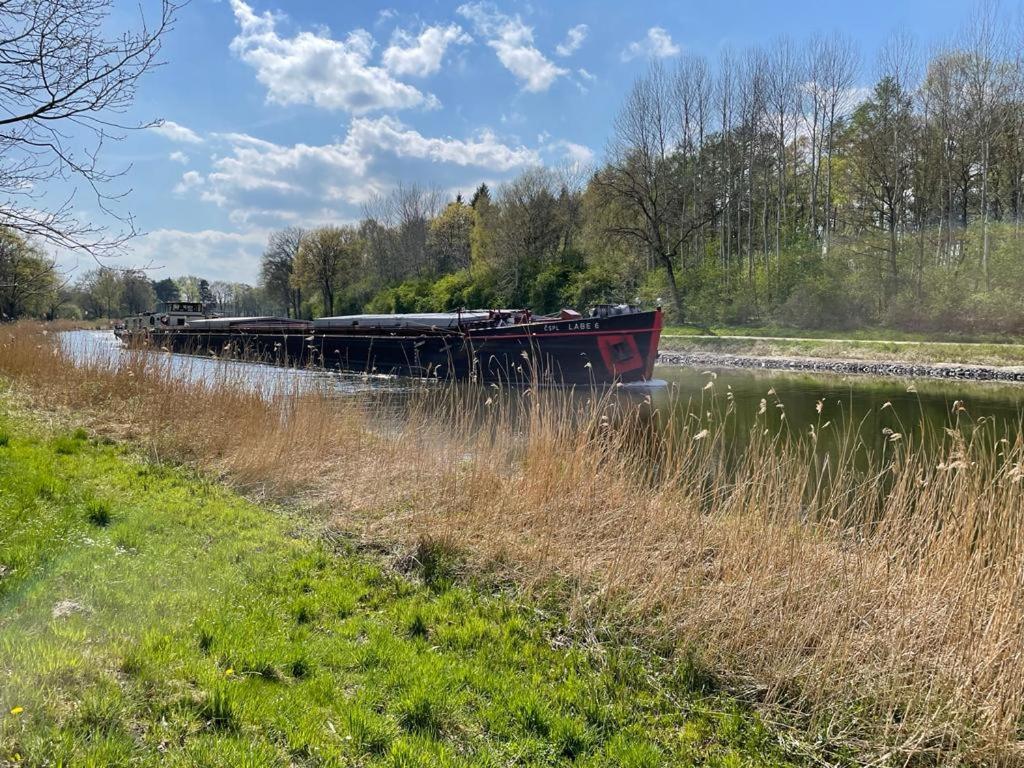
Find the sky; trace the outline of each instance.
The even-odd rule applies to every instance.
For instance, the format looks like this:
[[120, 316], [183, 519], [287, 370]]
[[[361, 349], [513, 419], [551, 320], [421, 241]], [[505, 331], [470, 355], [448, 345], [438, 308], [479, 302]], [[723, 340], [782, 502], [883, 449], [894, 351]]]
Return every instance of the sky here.
[[[669, 63], [689, 53], [716, 59], [725, 48], [738, 52], [785, 35], [798, 42], [814, 34], [840, 31], [856, 41], [864, 59], [859, 85], [870, 86], [874, 53], [895, 30], [909, 31], [926, 46], [950, 38], [969, 16], [971, 0], [849, 0], [621, 2], [569, 0], [557, 2], [314, 2], [310, 0], [191, 0], [164, 44], [163, 65], [143, 79], [128, 119], [147, 122], [160, 118], [162, 125], [132, 132], [104, 148], [107, 167], [129, 169], [114, 187], [128, 193], [120, 204], [143, 232], [112, 265], [146, 267], [154, 279], [192, 273], [213, 280], [257, 282], [260, 256], [270, 232], [285, 226], [356, 222], [365, 202], [402, 182], [438, 187], [451, 196], [468, 195], [483, 181], [493, 186], [536, 164], [593, 163], [601, 161], [613, 119], [631, 83], [656, 59]], [[90, 257], [61, 254], [61, 263], [73, 276], [95, 266]], [[80, 216], [102, 220], [93, 200], [81, 193], [76, 199]], [[137, 19], [138, 7], [126, 2], [111, 25]]]

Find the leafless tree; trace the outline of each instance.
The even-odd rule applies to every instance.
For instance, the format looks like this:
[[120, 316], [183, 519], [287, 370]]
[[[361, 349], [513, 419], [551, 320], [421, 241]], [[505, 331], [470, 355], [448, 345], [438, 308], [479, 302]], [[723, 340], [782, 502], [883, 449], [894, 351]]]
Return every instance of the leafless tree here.
[[837, 33], [824, 39], [817, 51], [816, 81], [823, 95], [823, 152], [825, 157], [824, 248], [827, 254], [831, 233], [835, 225], [833, 212], [834, 156], [838, 126], [855, 105], [855, 95], [852, 90], [859, 67], [859, 60], [856, 48], [849, 38]]
[[608, 210], [615, 214], [609, 217], [608, 233], [614, 237], [641, 247], [655, 264], [664, 270], [676, 313], [681, 318], [685, 316], [684, 298], [678, 282], [677, 272], [682, 246], [710, 217], [706, 209], [697, 210], [696, 215], [688, 216], [681, 192], [685, 186], [672, 159], [682, 140], [678, 104], [678, 83], [674, 83], [662, 66], [656, 63], [652, 65], [646, 75], [636, 81], [614, 123], [614, 132], [608, 150], [609, 164], [594, 177], [593, 183]]
[[369, 266], [378, 274], [386, 277], [389, 282], [400, 282], [411, 277], [420, 277], [434, 274], [427, 246], [429, 223], [444, 207], [444, 195], [435, 187], [425, 187], [415, 184], [400, 184], [387, 195], [377, 195], [363, 207], [364, 219], [371, 220], [380, 228], [371, 230], [372, 239], [367, 243], [368, 253], [375, 262]]
[[[126, 130], [146, 126], [124, 122], [121, 118], [134, 99], [140, 78], [157, 64], [162, 39], [171, 27], [181, 3], [177, 0], [159, 0], [159, 9], [151, 25], [143, 15], [136, 29], [117, 34], [110, 33], [113, 0], [0, 0], [0, 225], [63, 248], [82, 249], [98, 255], [116, 250], [136, 232], [131, 215], [115, 211], [115, 203], [127, 193], [112, 190], [109, 184], [127, 169], [108, 169], [99, 160], [104, 143], [120, 138]], [[116, 233], [101, 222], [84, 219], [77, 214], [79, 184], [90, 193], [99, 209], [119, 222]], [[50, 198], [57, 190], [69, 188], [56, 203]]]
[[777, 261], [780, 253], [783, 228], [787, 219], [787, 152], [793, 124], [799, 111], [800, 97], [801, 66], [792, 43], [788, 38], [780, 38], [772, 47], [768, 55], [767, 80], [767, 100], [771, 113], [777, 144], [776, 148], [778, 168], [777, 178], [778, 188], [778, 204], [776, 210], [775, 250]]
[[417, 184], [399, 185], [393, 193], [393, 202], [397, 223], [397, 236], [396, 245], [399, 257], [404, 258], [411, 269], [412, 274], [422, 276], [434, 274], [427, 246], [429, 223], [443, 208], [444, 197], [436, 187], [423, 187]]
[[981, 150], [977, 159], [980, 164], [981, 192], [980, 210], [982, 226], [981, 269], [986, 288], [991, 289], [991, 278], [989, 266], [989, 238], [991, 149], [994, 140], [1008, 115], [1003, 107], [1014, 86], [1013, 72], [1007, 58], [1007, 41], [1003, 28], [997, 0], [978, 3], [964, 36], [965, 64], [968, 117]]
[[[953, 231], [956, 226], [966, 228], [969, 220], [971, 195], [977, 171], [974, 143], [975, 137], [965, 116], [968, 110], [963, 52], [952, 49], [942, 49], [932, 54], [921, 89], [920, 98], [924, 124], [922, 134], [921, 161], [927, 165], [933, 181], [931, 195], [936, 196], [937, 220], [939, 227], [937, 242], [937, 261], [950, 261], [953, 257]], [[923, 199], [925, 190], [919, 196]]]
[[[527, 304], [530, 299], [523, 275], [535, 275], [554, 262], [563, 251], [566, 233], [559, 199], [564, 185], [558, 174], [542, 166], [528, 169], [514, 179], [501, 185], [496, 194], [498, 213], [495, 241], [494, 267], [498, 290], [507, 300], [517, 304]], [[572, 217], [575, 208], [572, 196], [566, 188], [565, 211]]]
[[737, 75], [734, 57], [731, 51], [727, 49], [722, 52], [719, 60], [717, 76], [714, 85], [720, 141], [721, 155], [717, 163], [715, 184], [717, 195], [717, 206], [720, 211], [719, 222], [719, 247], [722, 264], [730, 264], [732, 236], [734, 228], [731, 214], [735, 197], [733, 193], [735, 164], [733, 155], [731, 138], [733, 134]]
[[[754, 256], [754, 225], [755, 219], [757, 174], [759, 169], [763, 171], [762, 133], [766, 117], [766, 56], [760, 49], [751, 49], [744, 54], [740, 66], [740, 75], [737, 88], [739, 123], [738, 137], [742, 147], [742, 164], [744, 171], [741, 176], [743, 187], [743, 210], [738, 212], [737, 225], [739, 232], [739, 245], [747, 260], [748, 276], [753, 274], [755, 265]], [[767, 206], [767, 198], [764, 199], [763, 212]]]
[[289, 227], [272, 233], [269, 238], [267, 247], [262, 256], [260, 282], [269, 295], [274, 297], [285, 308], [289, 315], [298, 318], [301, 312], [302, 296], [302, 287], [292, 279], [295, 261], [306, 233], [304, 229], [297, 227]]
[[800, 86], [803, 93], [801, 113], [810, 145], [809, 164], [810, 162], [809, 207], [811, 230], [813, 236], [818, 237], [818, 206], [820, 171], [823, 155], [825, 113], [826, 109], [826, 89], [823, 83], [824, 78], [826, 41], [822, 35], [815, 35], [804, 50], [804, 80]]
[[833, 156], [838, 128], [856, 102], [853, 89], [858, 67], [857, 51], [850, 39], [838, 33], [827, 35], [817, 35], [810, 40], [805, 50], [802, 112], [807, 134], [811, 144], [810, 156], [809, 211], [812, 235], [821, 238], [823, 250], [827, 254], [830, 233], [834, 225], [832, 213], [833, 181]]
[[[705, 188], [708, 170], [706, 165], [704, 148], [710, 128], [713, 88], [710, 71], [706, 58], [695, 56], [687, 56], [681, 61], [675, 77], [676, 105], [679, 111], [680, 151], [684, 163], [692, 166], [689, 219], [699, 218], [696, 213], [704, 207], [703, 201], [707, 192]], [[702, 250], [702, 227], [698, 232], [698, 241], [691, 250]], [[685, 219], [680, 221], [680, 227], [686, 227]]]

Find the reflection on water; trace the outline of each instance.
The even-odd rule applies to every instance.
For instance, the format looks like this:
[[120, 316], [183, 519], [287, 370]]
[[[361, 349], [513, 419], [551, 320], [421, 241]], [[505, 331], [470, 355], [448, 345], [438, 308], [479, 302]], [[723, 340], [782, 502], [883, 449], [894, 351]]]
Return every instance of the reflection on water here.
[[[648, 402], [665, 420], [721, 419], [728, 412], [728, 430], [739, 448], [757, 426], [804, 436], [813, 430], [828, 443], [830, 431], [856, 429], [867, 447], [883, 448], [894, 433], [912, 439], [941, 435], [945, 427], [985, 424], [993, 435], [1014, 439], [1020, 427], [1024, 390], [1020, 385], [984, 382], [962, 382], [725, 369], [709, 371], [675, 367], [658, 367], [659, 381], [618, 390], [628, 400]], [[193, 381], [230, 381], [264, 394], [285, 391], [326, 391], [342, 397], [360, 397], [378, 404], [385, 402], [399, 408], [408, 395], [431, 385], [414, 380], [281, 367], [151, 351], [167, 362], [174, 373]], [[127, 360], [129, 354], [110, 332], [76, 331], [61, 334], [62, 344], [76, 360], [111, 365]], [[504, 396], [498, 389], [467, 385], [462, 388], [467, 402]], [[577, 390], [573, 397], [585, 399], [593, 395]]]
[[893, 440], [893, 435], [929, 440], [941, 435], [947, 427], [958, 425], [962, 430], [972, 425], [985, 425], [994, 435], [1013, 439], [1019, 431], [1024, 403], [1024, 387], [1016, 384], [922, 380], [895, 378], [722, 369], [711, 371], [673, 367], [659, 369], [658, 374], [668, 382], [677, 402], [671, 407], [675, 414], [694, 412], [707, 414], [709, 402], [732, 401], [734, 413], [730, 417], [737, 435], [749, 433], [759, 418], [770, 431], [783, 430], [795, 435], [810, 435], [812, 428], [827, 441], [830, 431], [821, 427], [827, 423], [834, 434], [842, 429], [855, 429], [868, 446], [880, 447]]
[[60, 334], [62, 346], [77, 362], [116, 366], [128, 360], [130, 355], [147, 354], [157, 356], [169, 365], [171, 373], [188, 381], [203, 382], [228, 380], [259, 393], [267, 395], [282, 391], [308, 391], [328, 389], [340, 395], [355, 395], [383, 390], [398, 392], [410, 389], [412, 382], [392, 377], [342, 373], [309, 368], [287, 368], [259, 363], [251, 363], [205, 356], [174, 354], [164, 351], [127, 350], [110, 331], [72, 331]]

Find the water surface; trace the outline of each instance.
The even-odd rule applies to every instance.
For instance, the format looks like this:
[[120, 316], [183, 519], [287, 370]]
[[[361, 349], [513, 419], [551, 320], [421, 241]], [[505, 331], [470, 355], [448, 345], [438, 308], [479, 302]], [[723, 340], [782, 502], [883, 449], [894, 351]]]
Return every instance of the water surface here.
[[[645, 386], [623, 388], [621, 395], [650, 402], [661, 418], [680, 420], [728, 418], [732, 437], [741, 443], [752, 429], [763, 427], [798, 435], [814, 431], [828, 439], [828, 430], [856, 429], [867, 446], [884, 447], [896, 434], [911, 441], [925, 435], [941, 435], [946, 427], [968, 428], [984, 425], [993, 436], [1016, 438], [1024, 407], [1024, 385], [992, 382], [954, 381], [734, 369], [698, 369], [663, 365], [655, 369], [658, 381]], [[402, 378], [299, 369], [162, 352], [148, 352], [165, 360], [176, 374], [194, 381], [228, 380], [262, 393], [293, 389], [313, 389], [374, 402], [388, 401], [399, 406], [408, 395], [431, 384]], [[62, 344], [78, 360], [113, 365], [128, 359], [128, 353], [110, 332], [76, 331], [62, 334]], [[467, 384], [462, 389], [472, 401], [484, 396], [518, 398], [522, 394], [507, 395], [489, 386], [486, 390]], [[574, 397], [591, 398], [594, 393], [576, 392]]]

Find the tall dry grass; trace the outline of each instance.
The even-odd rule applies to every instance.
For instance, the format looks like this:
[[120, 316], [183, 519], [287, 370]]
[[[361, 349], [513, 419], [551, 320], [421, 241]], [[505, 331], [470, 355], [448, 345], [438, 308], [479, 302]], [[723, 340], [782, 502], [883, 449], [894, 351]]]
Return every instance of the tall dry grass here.
[[276, 498], [303, 497], [332, 512], [337, 526], [408, 545], [426, 537], [454, 542], [482, 563], [501, 562], [524, 583], [548, 583], [553, 577], [576, 587], [570, 605], [578, 621], [600, 626], [616, 622], [659, 635], [696, 656], [769, 713], [786, 710], [826, 742], [882, 762], [973, 760], [1018, 763], [1024, 688], [1024, 524], [1021, 506], [1024, 448], [1021, 438], [1002, 442], [986, 427], [948, 430], [940, 446], [927, 449], [912, 434], [890, 435], [884, 452], [865, 462], [852, 428], [825, 452], [816, 436], [835, 428], [826, 409], [812, 436], [768, 430], [762, 415], [741, 448], [729, 439], [733, 405], [727, 393], [682, 419], [651, 427], [640, 406], [601, 394], [572, 399], [551, 391], [523, 391], [510, 398], [429, 387], [406, 403], [401, 416], [315, 386], [256, 393], [238, 382], [228, 365], [199, 382], [172, 368], [167, 355], [131, 353], [113, 367], [98, 360], [77, 364], [36, 326], [18, 326], [0, 336], [0, 373], [36, 405], [86, 414], [96, 426], [136, 440], [157, 456], [187, 461]]

